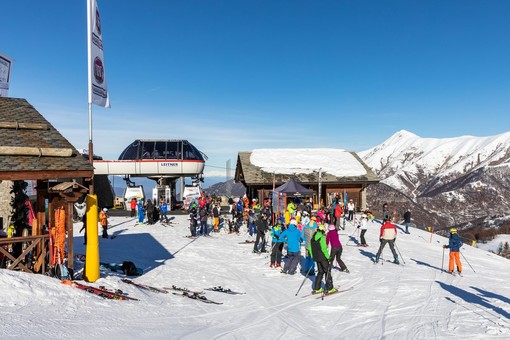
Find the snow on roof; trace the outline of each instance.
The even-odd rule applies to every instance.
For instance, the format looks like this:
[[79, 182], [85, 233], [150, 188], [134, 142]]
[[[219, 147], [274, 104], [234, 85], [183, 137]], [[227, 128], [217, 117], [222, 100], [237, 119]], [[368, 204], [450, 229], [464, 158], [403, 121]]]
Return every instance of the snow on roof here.
[[294, 174], [298, 173], [305, 174], [321, 171], [337, 177], [366, 175], [367, 173], [363, 165], [349, 152], [342, 149], [322, 148], [300, 148], [292, 149], [256, 149], [251, 152], [250, 161], [253, 165], [260, 167], [264, 172], [283, 174]]

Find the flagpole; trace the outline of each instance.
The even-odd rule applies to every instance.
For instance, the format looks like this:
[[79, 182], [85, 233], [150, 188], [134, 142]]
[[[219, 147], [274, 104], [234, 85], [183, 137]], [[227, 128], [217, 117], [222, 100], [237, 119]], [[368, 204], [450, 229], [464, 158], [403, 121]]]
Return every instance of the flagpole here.
[[[89, 132], [88, 153], [89, 163], [93, 164], [93, 150], [92, 127], [92, 17], [93, 13], [92, 12], [92, 0], [87, 0], [87, 35], [88, 57], [87, 55], [88, 63], [88, 122]], [[93, 178], [91, 181], [89, 192], [92, 196], [94, 193]]]

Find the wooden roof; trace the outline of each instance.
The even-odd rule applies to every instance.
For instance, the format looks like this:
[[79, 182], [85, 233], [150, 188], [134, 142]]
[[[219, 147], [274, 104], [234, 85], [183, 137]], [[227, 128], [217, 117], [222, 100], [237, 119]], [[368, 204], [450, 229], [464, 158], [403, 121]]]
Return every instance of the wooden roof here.
[[37, 110], [24, 99], [0, 97], [0, 180], [39, 180], [73, 178], [92, 178], [94, 169], [78, 152]]
[[[237, 160], [235, 178], [235, 182], [241, 182], [246, 186], [263, 186], [272, 185], [274, 175], [276, 178], [276, 185], [289, 181], [288, 180], [293, 179], [304, 185], [316, 185], [319, 177], [318, 170], [310, 173], [281, 174], [277, 173], [275, 174], [263, 171], [260, 167], [253, 165], [250, 160], [251, 152], [239, 152]], [[357, 162], [363, 166], [366, 171], [366, 174], [355, 176], [335, 176], [325, 172], [321, 174], [321, 183], [326, 184], [368, 184], [377, 183], [381, 180], [375, 174], [359, 157], [355, 152], [348, 152], [354, 157]]]

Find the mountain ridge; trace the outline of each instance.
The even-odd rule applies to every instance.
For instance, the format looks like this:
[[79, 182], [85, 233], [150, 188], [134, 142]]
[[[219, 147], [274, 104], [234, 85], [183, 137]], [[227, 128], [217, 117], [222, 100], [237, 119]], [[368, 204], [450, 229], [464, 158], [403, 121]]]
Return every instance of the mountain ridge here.
[[444, 227], [463, 225], [468, 227], [484, 225], [484, 220], [492, 216], [503, 216], [510, 210], [510, 200], [506, 198], [510, 193], [510, 184], [508, 180], [510, 173], [510, 132], [484, 137], [465, 136], [449, 138], [423, 138], [402, 129], [379, 145], [358, 153], [360, 157], [381, 179], [380, 184], [368, 186], [367, 195], [370, 206], [380, 206], [387, 201], [402, 215], [406, 208], [417, 209], [417, 213], [414, 217], [417, 224], [424, 225], [436, 225]]

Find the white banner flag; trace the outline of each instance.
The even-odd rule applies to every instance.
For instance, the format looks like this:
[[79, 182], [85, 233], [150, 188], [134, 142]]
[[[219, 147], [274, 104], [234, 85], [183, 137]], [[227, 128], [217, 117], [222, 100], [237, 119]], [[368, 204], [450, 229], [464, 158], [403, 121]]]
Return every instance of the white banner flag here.
[[12, 61], [12, 59], [8, 58], [8, 57], [1, 54], [0, 55], [0, 97], [7, 97], [8, 95], [10, 76]]
[[96, 0], [88, 0], [88, 11], [87, 15], [88, 21], [88, 54], [89, 90], [89, 103], [93, 103], [99, 106], [110, 107], [109, 98], [106, 80], [103, 53], [103, 48], [101, 24], [99, 12]]

